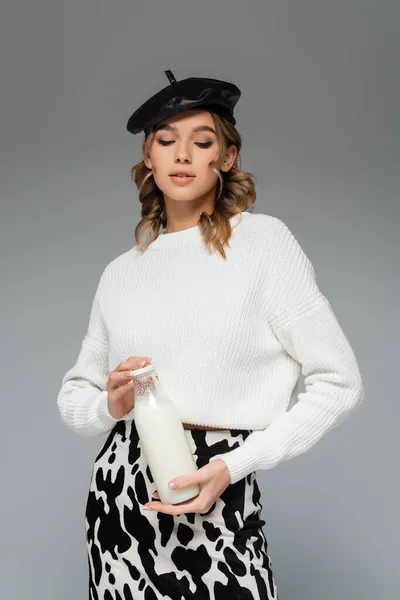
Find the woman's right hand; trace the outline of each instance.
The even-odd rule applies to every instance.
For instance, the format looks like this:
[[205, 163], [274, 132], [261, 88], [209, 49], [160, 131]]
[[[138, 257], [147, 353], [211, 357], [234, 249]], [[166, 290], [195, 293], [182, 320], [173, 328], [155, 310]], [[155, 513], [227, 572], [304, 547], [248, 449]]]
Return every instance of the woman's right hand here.
[[133, 370], [146, 366], [152, 362], [152, 357], [134, 357], [129, 357], [129, 358], [118, 365], [115, 370], [110, 372], [109, 375], [106, 388], [108, 392], [108, 410], [111, 416], [117, 419], [124, 417], [133, 408], [135, 404], [133, 383], [133, 379], [130, 373]]

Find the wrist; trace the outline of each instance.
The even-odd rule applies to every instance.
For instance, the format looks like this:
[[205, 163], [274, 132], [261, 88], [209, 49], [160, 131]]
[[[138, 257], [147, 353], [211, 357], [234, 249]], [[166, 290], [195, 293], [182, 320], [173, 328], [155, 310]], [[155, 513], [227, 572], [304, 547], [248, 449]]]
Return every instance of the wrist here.
[[229, 479], [230, 484], [231, 482], [231, 477], [229, 469], [227, 465], [223, 459], [220, 458], [215, 461], [212, 462], [216, 462], [219, 464], [221, 471], [227, 475]]

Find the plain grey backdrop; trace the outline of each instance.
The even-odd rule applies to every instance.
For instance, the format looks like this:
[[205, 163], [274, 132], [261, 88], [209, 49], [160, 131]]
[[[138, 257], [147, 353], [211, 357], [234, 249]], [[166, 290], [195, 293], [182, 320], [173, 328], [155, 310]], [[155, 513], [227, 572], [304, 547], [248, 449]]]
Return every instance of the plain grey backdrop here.
[[243, 140], [242, 167], [256, 175], [258, 195], [254, 211], [276, 215], [288, 224], [315, 266], [320, 289], [328, 297], [358, 359], [366, 391], [365, 404], [306, 454], [258, 474], [270, 553], [281, 600], [391, 600], [399, 596], [399, 504], [398, 433], [400, 413], [398, 393], [399, 361], [399, 149], [399, 70], [400, 9], [398, 1], [310, 0], [168, 2], [3, 0], [0, 27], [1, 94], [1, 334], [2, 348], [0, 597], [9, 600], [75, 600], [88, 598], [84, 511], [93, 460], [106, 437], [82, 438], [67, 428], [59, 417], [56, 400], [64, 373], [75, 363], [87, 327], [90, 307], [101, 271], [111, 260], [134, 245], [134, 229], [140, 217], [137, 189], [131, 185], [129, 170], [141, 157], [140, 138], [125, 131], [126, 120], [138, 105], [168, 83], [164, 70], [170, 68], [178, 79], [197, 75], [233, 81], [244, 91], [235, 111]]

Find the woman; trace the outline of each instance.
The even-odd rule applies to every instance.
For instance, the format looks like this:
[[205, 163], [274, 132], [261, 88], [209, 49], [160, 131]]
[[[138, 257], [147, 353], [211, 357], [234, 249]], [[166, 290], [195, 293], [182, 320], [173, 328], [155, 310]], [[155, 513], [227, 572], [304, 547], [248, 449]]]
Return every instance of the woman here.
[[[145, 132], [142, 161], [132, 168], [132, 177], [139, 189], [142, 218], [135, 230], [136, 245], [109, 263], [101, 275], [91, 310], [88, 329], [76, 364], [65, 374], [57, 401], [63, 421], [81, 435], [109, 434], [94, 463], [86, 509], [90, 599], [114, 599], [278, 599], [277, 588], [269, 556], [256, 471], [269, 469], [310, 449], [363, 401], [364, 390], [357, 361], [329, 303], [318, 288], [312, 264], [285, 223], [276, 217], [248, 212], [256, 198], [253, 176], [238, 167], [241, 140], [232, 111], [241, 93], [234, 84], [212, 79], [191, 78], [177, 82], [170, 71], [165, 71], [171, 84], [144, 103], [129, 119], [127, 127], [131, 133]], [[136, 431], [131, 371], [153, 360], [161, 385], [176, 404], [198, 468], [196, 474], [177, 474], [173, 481], [180, 488], [199, 483], [200, 495], [182, 505], [161, 504]], [[292, 407], [290, 399], [302, 369], [306, 388]], [[138, 240], [141, 232], [150, 233], [149, 241]]]

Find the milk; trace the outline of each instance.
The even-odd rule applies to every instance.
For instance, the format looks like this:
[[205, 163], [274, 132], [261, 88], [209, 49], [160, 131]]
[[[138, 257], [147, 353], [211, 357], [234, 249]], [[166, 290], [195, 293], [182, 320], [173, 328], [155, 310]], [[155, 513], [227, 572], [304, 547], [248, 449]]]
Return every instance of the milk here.
[[144, 455], [149, 466], [161, 502], [171, 504], [179, 504], [195, 497], [201, 492], [198, 484], [175, 490], [168, 489], [168, 483], [176, 477], [197, 472], [197, 466], [178, 412], [174, 404], [162, 388], [153, 371], [154, 366], [150, 365], [132, 372], [134, 383], [135, 405], [132, 413]]

